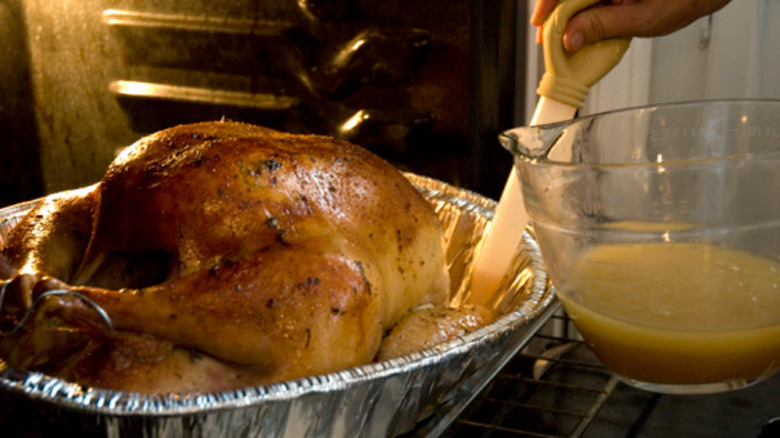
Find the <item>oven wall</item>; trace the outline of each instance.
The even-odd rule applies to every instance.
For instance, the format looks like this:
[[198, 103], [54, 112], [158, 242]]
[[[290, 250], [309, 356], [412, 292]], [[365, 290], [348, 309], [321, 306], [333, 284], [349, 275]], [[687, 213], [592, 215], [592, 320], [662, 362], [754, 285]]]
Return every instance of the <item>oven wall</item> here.
[[0, 117], [5, 134], [0, 139], [0, 149], [24, 164], [25, 171], [13, 175], [14, 163], [2, 160], [3, 204], [98, 181], [117, 151], [149, 132], [181, 123], [226, 118], [256, 123], [288, 131], [334, 135], [372, 149], [403, 169], [430, 176], [495, 197], [499, 194], [511, 163], [509, 155], [498, 146], [496, 134], [522, 120], [523, 70], [515, 65], [525, 47], [525, 8], [509, 0], [439, 0], [424, 2], [405, 0], [311, 0], [289, 1], [255, 0], [210, 1], [200, 0], [0, 0], [0, 21], [9, 24], [0, 31], [0, 54], [14, 63], [0, 66], [6, 97]]
[[41, 168], [40, 145], [36, 126], [32, 94], [31, 74], [29, 66], [29, 49], [27, 35], [23, 20], [23, 12], [19, 1], [0, 1], [0, 116], [0, 192], [0, 206], [34, 197], [42, 193], [44, 185]]

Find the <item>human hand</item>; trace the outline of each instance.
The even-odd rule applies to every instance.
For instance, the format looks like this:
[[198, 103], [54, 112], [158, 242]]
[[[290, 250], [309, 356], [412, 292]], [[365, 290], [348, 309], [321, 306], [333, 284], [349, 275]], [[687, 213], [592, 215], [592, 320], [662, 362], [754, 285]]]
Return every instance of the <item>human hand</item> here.
[[[713, 13], [728, 4], [730, 0], [607, 0], [575, 14], [570, 20], [563, 38], [564, 48], [571, 53], [576, 52], [585, 45], [603, 39], [619, 37], [650, 37], [666, 35], [683, 28], [702, 16]], [[558, 0], [537, 0], [531, 19], [531, 24], [541, 28], [544, 22], [557, 4]], [[537, 42], [541, 43], [541, 32], [537, 32]]]

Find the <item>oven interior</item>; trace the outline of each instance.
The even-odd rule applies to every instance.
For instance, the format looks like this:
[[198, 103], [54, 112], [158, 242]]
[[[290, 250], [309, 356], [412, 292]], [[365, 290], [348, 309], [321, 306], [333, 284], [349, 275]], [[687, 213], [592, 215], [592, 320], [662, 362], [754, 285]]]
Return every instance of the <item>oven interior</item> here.
[[525, 10], [512, 0], [450, 1], [301, 0], [293, 2], [258, 0], [209, 1], [203, 0], [83, 0], [79, 1], [7, 0], [0, 2], [0, 134], [0, 149], [5, 153], [0, 174], [1, 206], [98, 181], [118, 150], [146, 134], [175, 124], [224, 118], [258, 124], [290, 132], [324, 134], [339, 137], [367, 147], [403, 169], [425, 175], [496, 197], [511, 166], [511, 157], [498, 144], [495, 134], [523, 120], [519, 104], [522, 100], [523, 69], [515, 64], [524, 40], [517, 23], [525, 23]]
[[[498, 146], [495, 134], [523, 121], [524, 80], [525, 3], [508, 0], [460, 0], [450, 1], [300, 0], [294, 3], [265, 0], [208, 1], [204, 0], [84, 0], [78, 1], [0, 0], [0, 127], [0, 205], [7, 205], [97, 181], [118, 150], [146, 134], [179, 123], [225, 118], [244, 121], [293, 132], [328, 134], [349, 140], [373, 150], [405, 170], [429, 176], [497, 198], [510, 168], [510, 155]], [[433, 415], [408, 436], [489, 437], [629, 437], [684, 436], [689, 437], [780, 436], [780, 379], [776, 378], [739, 392], [698, 397], [664, 396], [636, 391], [615, 380], [588, 352], [563, 314], [557, 313], [482, 392], [462, 395], [469, 402]]]

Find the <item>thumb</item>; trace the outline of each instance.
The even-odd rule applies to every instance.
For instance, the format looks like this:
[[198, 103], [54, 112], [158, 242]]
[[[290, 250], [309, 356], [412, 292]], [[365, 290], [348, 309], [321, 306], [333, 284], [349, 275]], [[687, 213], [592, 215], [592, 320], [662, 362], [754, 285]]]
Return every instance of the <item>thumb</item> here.
[[632, 32], [636, 32], [638, 24], [631, 8], [621, 5], [616, 5], [592, 8], [584, 10], [573, 16], [569, 22], [563, 38], [564, 48], [571, 53], [576, 52], [586, 45], [604, 39], [629, 36]]

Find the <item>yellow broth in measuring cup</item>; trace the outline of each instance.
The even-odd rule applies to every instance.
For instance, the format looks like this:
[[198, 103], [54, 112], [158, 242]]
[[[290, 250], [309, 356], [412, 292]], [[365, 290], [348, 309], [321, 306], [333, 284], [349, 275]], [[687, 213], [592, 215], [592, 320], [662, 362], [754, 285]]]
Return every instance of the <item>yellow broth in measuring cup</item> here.
[[[587, 343], [606, 367], [636, 386], [663, 392], [713, 392], [741, 387], [770, 376], [780, 369], [780, 263], [742, 251], [708, 244], [707, 243], [653, 243], [604, 244], [590, 249], [573, 264], [567, 289], [558, 291], [560, 299]], [[690, 390], [697, 385], [700, 391]]]

